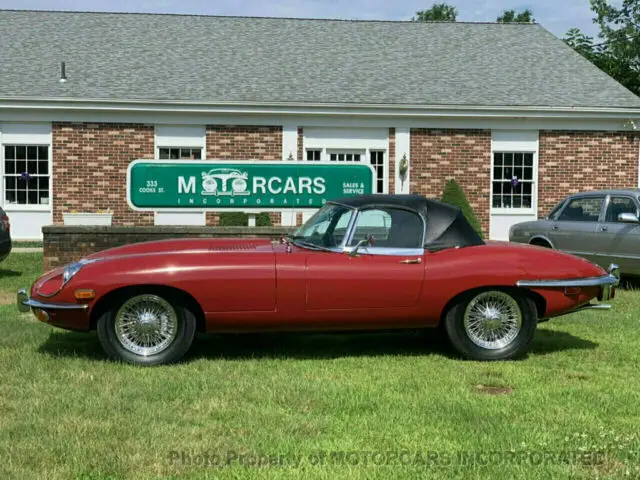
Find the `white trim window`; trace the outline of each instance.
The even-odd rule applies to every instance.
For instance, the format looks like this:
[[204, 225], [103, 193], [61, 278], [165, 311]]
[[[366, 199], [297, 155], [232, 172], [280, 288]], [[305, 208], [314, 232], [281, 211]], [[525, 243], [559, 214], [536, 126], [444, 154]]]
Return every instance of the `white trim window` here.
[[176, 160], [202, 160], [202, 155], [203, 149], [200, 147], [168, 147], [158, 146], [158, 156], [160, 160], [169, 160], [167, 159]]
[[[206, 130], [205, 126], [181, 125], [155, 125], [155, 146], [156, 158], [161, 160], [184, 161], [198, 161], [206, 159]], [[197, 225], [201, 226], [206, 224], [206, 211], [195, 210], [186, 212], [167, 210], [154, 212], [154, 225]]]
[[307, 149], [306, 152], [306, 161], [321, 161], [322, 153], [322, 149]]
[[50, 145], [3, 144], [3, 171], [4, 205], [28, 205], [49, 206], [51, 193], [50, 184]]
[[370, 150], [369, 153], [370, 159], [370, 163], [374, 170], [375, 176], [374, 193], [385, 193], [385, 186], [387, 182], [387, 178], [385, 174], [385, 152], [381, 150]]
[[359, 151], [351, 151], [346, 150], [342, 151], [327, 151], [329, 161], [334, 162], [360, 162], [362, 157], [365, 152]]
[[535, 161], [535, 152], [508, 152], [500, 151], [493, 153], [491, 205], [492, 209], [519, 209], [530, 210], [535, 208]]
[[386, 193], [386, 185], [388, 181], [385, 155], [386, 151], [381, 149], [379, 150], [368, 149], [364, 150], [330, 149], [325, 150], [316, 148], [309, 148], [305, 150], [306, 152], [306, 161], [322, 161], [324, 152], [327, 162], [345, 163], [364, 162], [368, 155], [369, 161], [375, 172], [373, 189], [374, 193]]

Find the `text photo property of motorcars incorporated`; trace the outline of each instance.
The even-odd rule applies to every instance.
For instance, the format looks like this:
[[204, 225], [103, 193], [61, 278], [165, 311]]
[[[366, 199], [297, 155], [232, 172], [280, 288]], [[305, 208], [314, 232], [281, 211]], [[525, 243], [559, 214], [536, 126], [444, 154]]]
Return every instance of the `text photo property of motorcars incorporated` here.
[[582, 192], [568, 196], [556, 205], [544, 219], [516, 224], [511, 227], [509, 237], [510, 242], [525, 243], [560, 250], [586, 259], [601, 266], [605, 266], [611, 263], [618, 264], [621, 275], [640, 276], [640, 189], [619, 189]]
[[478, 360], [510, 359], [526, 353], [540, 321], [585, 309], [607, 309], [619, 280], [619, 269], [614, 263], [605, 269], [577, 256], [539, 247], [482, 240], [458, 208], [417, 195], [372, 194], [330, 200], [290, 237], [277, 242], [266, 239], [175, 239], [127, 245], [92, 254], [79, 261], [43, 274], [29, 289], [19, 291], [17, 301], [20, 311], [32, 310], [38, 319], [53, 326], [77, 331], [96, 331], [108, 356], [135, 364], [152, 365], [177, 361], [190, 349], [196, 331], [209, 333], [240, 332], [407, 329], [442, 327], [451, 343], [463, 357]]

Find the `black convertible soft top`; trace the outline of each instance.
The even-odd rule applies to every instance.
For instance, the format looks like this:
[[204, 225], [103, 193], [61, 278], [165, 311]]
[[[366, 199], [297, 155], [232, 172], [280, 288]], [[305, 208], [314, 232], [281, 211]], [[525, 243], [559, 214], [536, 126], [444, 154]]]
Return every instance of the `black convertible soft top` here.
[[369, 195], [352, 196], [333, 200], [330, 203], [337, 203], [360, 209], [364, 209], [384, 206], [405, 208], [416, 212], [426, 220], [426, 235], [424, 247], [430, 250], [435, 250], [458, 247], [464, 247], [484, 244], [483, 240], [468, 222], [459, 208], [446, 204], [434, 199], [429, 199], [420, 195], [412, 194], [393, 195], [387, 194], [373, 194]]

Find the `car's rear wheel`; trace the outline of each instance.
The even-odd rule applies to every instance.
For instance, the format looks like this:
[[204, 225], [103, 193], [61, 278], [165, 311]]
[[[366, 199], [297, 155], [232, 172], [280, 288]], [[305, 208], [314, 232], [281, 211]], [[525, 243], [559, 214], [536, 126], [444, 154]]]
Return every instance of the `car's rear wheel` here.
[[537, 310], [533, 301], [517, 293], [494, 289], [487, 289], [462, 296], [449, 310], [444, 318], [445, 328], [451, 342], [458, 352], [467, 358], [475, 360], [500, 360], [518, 357], [526, 352], [533, 338], [537, 325]]
[[112, 310], [105, 312], [97, 321], [97, 333], [103, 348], [110, 357], [130, 363], [144, 365], [154, 365], [170, 363], [179, 360], [190, 347], [195, 334], [196, 322], [194, 315], [182, 305], [178, 299], [154, 293], [140, 293], [120, 299]]

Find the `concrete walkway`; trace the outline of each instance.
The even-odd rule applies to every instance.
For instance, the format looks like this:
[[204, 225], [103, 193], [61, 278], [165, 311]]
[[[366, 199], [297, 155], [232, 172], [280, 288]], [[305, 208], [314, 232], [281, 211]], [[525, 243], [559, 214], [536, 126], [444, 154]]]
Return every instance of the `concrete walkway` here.
[[43, 248], [41, 247], [15, 247], [17, 248], [12, 248], [12, 253], [30, 253], [43, 252]]

